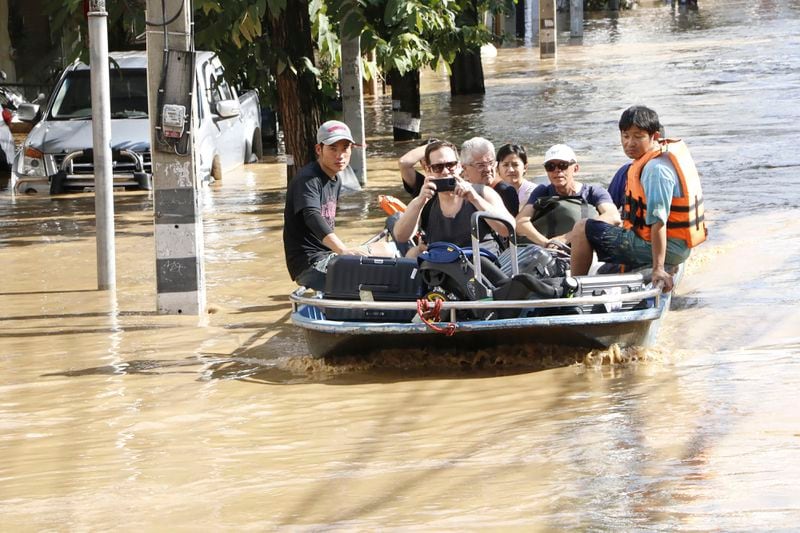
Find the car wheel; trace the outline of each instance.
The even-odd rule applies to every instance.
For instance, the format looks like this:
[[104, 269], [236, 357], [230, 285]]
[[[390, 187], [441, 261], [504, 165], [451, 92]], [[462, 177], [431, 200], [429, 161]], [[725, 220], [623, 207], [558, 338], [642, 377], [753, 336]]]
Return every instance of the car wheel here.
[[259, 163], [263, 156], [263, 142], [260, 129], [256, 128], [256, 130], [254, 131], [251, 145], [250, 156], [246, 162], [247, 163]]
[[51, 177], [50, 184], [50, 194], [55, 195], [64, 194], [66, 191], [66, 172], [62, 170], [57, 173]]
[[211, 176], [214, 181], [218, 181], [222, 180], [222, 169], [220, 160], [219, 156], [215, 156], [212, 163], [211, 170]]

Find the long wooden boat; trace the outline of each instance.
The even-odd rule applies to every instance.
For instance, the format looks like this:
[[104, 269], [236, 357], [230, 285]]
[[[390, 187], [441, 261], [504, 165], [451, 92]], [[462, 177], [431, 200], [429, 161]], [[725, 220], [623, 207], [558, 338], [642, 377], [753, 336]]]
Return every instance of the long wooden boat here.
[[[638, 273], [579, 276], [570, 279], [571, 285], [584, 288], [571, 297], [516, 300], [500, 300], [492, 299], [438, 302], [438, 320], [422, 320], [416, 312], [431, 306], [414, 298], [403, 301], [373, 301], [368, 297], [363, 299], [338, 299], [301, 287], [290, 294], [293, 324], [303, 329], [310, 353], [313, 357], [333, 357], [343, 355], [360, 355], [386, 349], [441, 349], [456, 350], [497, 349], [522, 345], [538, 344], [601, 348], [617, 344], [621, 346], [652, 346], [656, 340], [660, 322], [669, 308], [672, 293], [662, 293], [661, 286], [650, 286], [647, 271]], [[396, 316], [398, 312], [405, 315], [405, 319], [330, 319], [335, 310], [346, 310], [354, 316]], [[480, 319], [464, 319], [467, 314], [475, 314]], [[480, 264], [476, 259], [475, 266], [480, 279]], [[680, 268], [675, 276], [676, 285], [682, 273]], [[515, 274], [517, 269], [515, 248], [513, 254]], [[516, 318], [498, 318], [512, 313]]]

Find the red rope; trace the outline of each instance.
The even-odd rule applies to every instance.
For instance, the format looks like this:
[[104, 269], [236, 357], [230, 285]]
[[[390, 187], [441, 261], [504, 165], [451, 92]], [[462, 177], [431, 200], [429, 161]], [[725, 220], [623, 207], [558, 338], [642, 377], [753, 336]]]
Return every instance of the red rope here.
[[437, 326], [434, 322], [440, 322], [440, 316], [442, 305], [442, 299], [437, 299], [432, 302], [425, 299], [419, 299], [417, 302], [417, 308], [418, 314], [422, 321], [435, 332], [444, 334], [448, 336], [454, 335], [457, 324], [450, 322], [444, 327]]

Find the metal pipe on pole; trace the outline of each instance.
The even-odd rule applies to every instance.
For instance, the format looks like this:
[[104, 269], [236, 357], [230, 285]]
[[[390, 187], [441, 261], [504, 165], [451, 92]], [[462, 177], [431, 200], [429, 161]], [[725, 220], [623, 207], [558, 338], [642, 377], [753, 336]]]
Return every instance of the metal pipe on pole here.
[[96, 228], [97, 270], [98, 290], [114, 290], [116, 285], [113, 182], [111, 140], [110, 95], [107, 22], [106, 0], [90, 0], [87, 16], [90, 51], [90, 69], [92, 112], [93, 158], [95, 177], [95, 206]]
[[362, 86], [363, 72], [361, 61], [360, 37], [342, 38], [341, 46], [342, 66], [342, 81], [343, 117], [344, 121], [350, 128], [357, 145], [353, 150], [350, 164], [359, 182], [363, 187], [367, 182], [367, 169], [365, 141], [364, 111]]

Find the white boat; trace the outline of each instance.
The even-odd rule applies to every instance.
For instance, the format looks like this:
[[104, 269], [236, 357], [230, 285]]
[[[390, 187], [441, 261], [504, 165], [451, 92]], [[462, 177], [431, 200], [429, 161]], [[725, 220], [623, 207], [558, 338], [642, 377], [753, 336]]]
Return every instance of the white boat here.
[[[501, 349], [512, 346], [539, 344], [602, 348], [616, 344], [622, 346], [650, 346], [655, 343], [660, 322], [670, 305], [671, 293], [662, 293], [661, 287], [649, 284], [649, 270], [632, 273], [566, 277], [560, 283], [568, 288], [566, 297], [539, 297], [520, 299], [441, 300], [433, 303], [424, 296], [399, 298], [389, 290], [381, 302], [375, 291], [363, 290], [363, 284], [347, 299], [300, 287], [291, 294], [293, 324], [304, 330], [310, 354], [315, 357], [332, 357], [342, 355], [361, 355], [385, 349], [441, 348], [451, 350]], [[483, 276], [478, 245], [478, 221], [482, 218], [494, 218], [485, 213], [476, 213], [473, 218], [472, 281], [485, 286], [491, 285]], [[507, 255], [511, 260], [509, 277], [513, 279], [518, 273], [517, 247], [512, 242]], [[675, 275], [676, 285], [683, 271], [679, 268]]]

